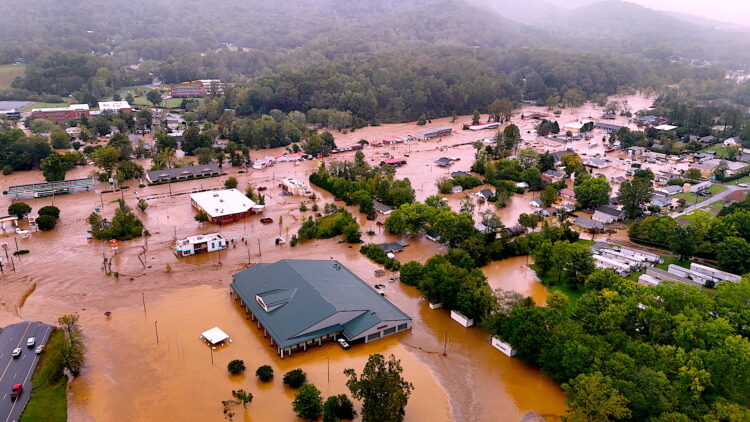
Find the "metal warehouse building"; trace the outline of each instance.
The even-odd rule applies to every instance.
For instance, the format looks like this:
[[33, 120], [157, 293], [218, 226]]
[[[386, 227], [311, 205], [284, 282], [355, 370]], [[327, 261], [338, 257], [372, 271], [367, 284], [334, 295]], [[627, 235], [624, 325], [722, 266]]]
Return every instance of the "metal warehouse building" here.
[[271, 340], [271, 345], [276, 346], [279, 356], [291, 355], [293, 351], [304, 350], [309, 346], [342, 337], [351, 342], [368, 342], [412, 328], [412, 319], [337, 261], [333, 260], [302, 260], [286, 259], [270, 264], [259, 264], [235, 274], [230, 287], [232, 295], [241, 302], [243, 308]]

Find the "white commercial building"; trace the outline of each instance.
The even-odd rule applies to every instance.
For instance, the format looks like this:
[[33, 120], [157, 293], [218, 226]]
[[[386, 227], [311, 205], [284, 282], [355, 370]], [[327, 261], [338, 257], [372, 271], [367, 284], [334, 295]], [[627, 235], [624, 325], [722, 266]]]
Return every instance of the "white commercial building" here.
[[225, 190], [209, 191], [194, 193], [190, 195], [193, 207], [204, 212], [209, 216], [209, 220], [213, 223], [221, 224], [235, 222], [254, 213], [261, 213], [264, 207], [263, 205], [258, 205], [237, 189], [227, 189]]
[[190, 236], [184, 239], [176, 241], [175, 252], [181, 256], [191, 256], [200, 253], [217, 251], [228, 247], [227, 239], [220, 233], [213, 233], [209, 234]]

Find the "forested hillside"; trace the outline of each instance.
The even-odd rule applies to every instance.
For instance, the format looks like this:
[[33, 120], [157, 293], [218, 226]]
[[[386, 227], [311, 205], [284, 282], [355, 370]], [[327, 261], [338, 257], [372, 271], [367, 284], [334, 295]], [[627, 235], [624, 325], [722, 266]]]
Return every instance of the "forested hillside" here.
[[710, 31], [635, 5], [609, 1], [571, 9], [538, 2], [538, 9], [550, 11], [546, 22], [518, 23], [501, 16], [502, 6], [494, 14], [489, 4], [456, 0], [356, 0], [343, 4], [334, 0], [290, 0], [282, 6], [271, 0], [219, 0], [208, 5], [198, 0], [133, 0], [124, 8], [118, 0], [35, 0], [32, 7], [19, 0], [8, 0], [0, 22], [0, 64], [22, 60], [28, 64], [25, 77], [14, 81], [12, 89], [0, 91], [0, 99], [34, 99], [53, 100], [70, 95], [83, 102], [107, 98], [123, 87], [150, 83], [155, 76], [167, 84], [202, 78], [217, 78], [234, 83], [217, 108], [234, 108], [239, 115], [256, 115], [278, 109], [286, 112], [316, 108], [349, 111], [362, 122], [413, 120], [424, 114], [427, 118], [481, 110], [496, 98], [572, 104], [607, 94], [647, 88], [654, 89], [688, 78], [697, 81], [722, 78], [722, 68], [695, 68], [672, 62], [669, 57], [687, 49], [696, 54], [716, 55], [723, 50], [710, 44], [722, 39], [722, 49], [733, 48], [738, 62], [749, 49], [735, 48], [745, 41], [714, 31], [702, 50], [690, 46]]

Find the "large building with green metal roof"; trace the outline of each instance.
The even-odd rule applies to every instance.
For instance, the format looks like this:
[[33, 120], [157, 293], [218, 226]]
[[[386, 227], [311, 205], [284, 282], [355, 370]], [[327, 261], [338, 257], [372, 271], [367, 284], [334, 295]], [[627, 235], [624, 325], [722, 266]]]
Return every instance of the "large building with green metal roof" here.
[[235, 274], [230, 286], [233, 296], [241, 302], [243, 308], [271, 340], [271, 345], [277, 347], [277, 353], [282, 357], [291, 355], [293, 351], [306, 350], [308, 346], [343, 337], [351, 343], [368, 342], [412, 328], [412, 319], [336, 260], [306, 260], [286, 259], [269, 264], [259, 264]]

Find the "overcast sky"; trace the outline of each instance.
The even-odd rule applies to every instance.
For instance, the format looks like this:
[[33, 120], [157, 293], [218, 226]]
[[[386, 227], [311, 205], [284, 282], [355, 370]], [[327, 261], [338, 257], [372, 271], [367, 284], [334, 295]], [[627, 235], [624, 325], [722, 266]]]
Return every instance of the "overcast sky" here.
[[750, 1], [746, 0], [626, 0], [659, 10], [665, 10], [681, 12], [705, 17], [711, 19], [723, 21], [745, 26], [750, 25]]

